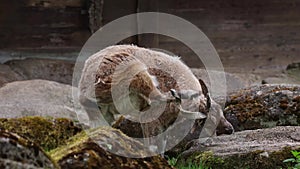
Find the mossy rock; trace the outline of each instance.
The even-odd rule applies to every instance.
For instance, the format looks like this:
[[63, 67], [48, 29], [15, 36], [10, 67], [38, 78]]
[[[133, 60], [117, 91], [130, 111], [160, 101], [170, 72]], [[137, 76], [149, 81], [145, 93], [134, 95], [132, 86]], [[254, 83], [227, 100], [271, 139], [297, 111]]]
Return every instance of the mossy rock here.
[[59, 168], [55, 164], [43, 150], [36, 144], [19, 136], [16, 134], [3, 130], [0, 129], [0, 168], [3, 169], [9, 169], [13, 168], [24, 169], [39, 169], [43, 168], [52, 169]]
[[[272, 152], [270, 153], [262, 151], [256, 151], [243, 154], [238, 154], [227, 156], [221, 157], [217, 155], [214, 155], [212, 151], [208, 151], [200, 152], [194, 154], [185, 162], [180, 162], [176, 165], [179, 166], [185, 165], [188, 163], [200, 164], [205, 167], [215, 169], [262, 169], [260, 168], [267, 169], [285, 169], [291, 167], [291, 164], [283, 163], [284, 159], [292, 158], [291, 149], [290, 147], [286, 147], [281, 150]], [[294, 150], [300, 151], [300, 147]]]
[[295, 150], [300, 151], [300, 126], [279, 126], [279, 127], [264, 129], [242, 131], [234, 134], [215, 137], [211, 138], [207, 143], [195, 142], [193, 146], [188, 150], [182, 153], [178, 161], [178, 166], [187, 163], [200, 163], [208, 168], [219, 169], [274, 169], [287, 168], [288, 164], [282, 162], [286, 159], [292, 158], [291, 150]]
[[[145, 157], [150, 153], [144, 149], [140, 142], [136, 141], [122, 133], [122, 132], [116, 129], [109, 127], [101, 127], [96, 129], [92, 129], [85, 132], [82, 132], [73, 137], [68, 141], [67, 146], [62, 146], [57, 148], [53, 150], [49, 153], [52, 158], [59, 164], [61, 168], [67, 169], [69, 168], [76, 169], [105, 168], [126, 168], [130, 169], [141, 168], [156, 168], [154, 169], [166, 168], [164, 169], [172, 168], [165, 159], [160, 156]], [[125, 154], [128, 156], [121, 156]]]
[[76, 126], [73, 121], [63, 118], [48, 118], [32, 116], [33, 117], [27, 117], [13, 119], [0, 119], [0, 129], [4, 129], [17, 134], [30, 140], [42, 147], [44, 150], [48, 151], [57, 147], [60, 145], [64, 145], [68, 139], [78, 133], [82, 130], [80, 126]]
[[262, 85], [260, 86], [255, 86], [243, 89], [239, 91], [233, 93], [229, 95], [224, 111], [224, 114], [226, 118], [234, 127], [236, 131], [265, 128], [269, 128], [277, 126], [300, 126], [300, 86], [296, 85]]

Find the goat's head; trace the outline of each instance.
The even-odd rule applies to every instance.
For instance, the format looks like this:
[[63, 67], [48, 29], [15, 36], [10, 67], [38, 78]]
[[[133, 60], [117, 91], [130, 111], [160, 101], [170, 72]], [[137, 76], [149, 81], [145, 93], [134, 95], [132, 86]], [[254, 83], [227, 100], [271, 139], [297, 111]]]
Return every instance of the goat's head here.
[[199, 84], [200, 83], [202, 88], [202, 92], [191, 90], [182, 90], [178, 92], [174, 89], [171, 89], [170, 91], [172, 95], [175, 99], [174, 99], [177, 104], [179, 111], [180, 109], [180, 114], [184, 116], [185, 118], [198, 120], [203, 119], [211, 118], [211, 120], [215, 123], [214, 126], [216, 127], [211, 129], [211, 133], [215, 133], [215, 130], [217, 135], [226, 134], [232, 134], [234, 131], [233, 126], [226, 119], [223, 114], [222, 107], [210, 98], [207, 87], [206, 86], [202, 80], [199, 80]]

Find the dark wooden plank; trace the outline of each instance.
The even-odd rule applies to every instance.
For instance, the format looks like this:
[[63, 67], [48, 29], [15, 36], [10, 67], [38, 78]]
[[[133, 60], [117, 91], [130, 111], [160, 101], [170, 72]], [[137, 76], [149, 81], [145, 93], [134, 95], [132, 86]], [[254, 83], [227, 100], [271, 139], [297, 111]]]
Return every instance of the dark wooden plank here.
[[0, 38], [1, 42], [6, 42], [0, 44], [0, 49], [32, 48], [51, 48], [76, 47], [80, 48], [90, 35], [88, 25], [88, 16], [85, 4], [82, 0], [62, 1], [63, 0], [55, 1], [27, 0], [22, 1], [14, 0], [10, 1], [0, 1]]
[[[139, 34], [138, 37], [138, 45], [141, 46], [149, 48], [158, 48], [159, 44], [159, 39], [157, 34]], [[158, 0], [138, 0], [138, 12], [157, 12], [158, 10]], [[151, 21], [147, 21], [141, 20], [138, 18], [137, 19], [137, 23], [138, 31], [140, 32], [144, 31], [142, 29], [143, 25], [145, 25], [145, 22], [149, 22]], [[158, 17], [154, 18], [153, 17], [151, 23], [154, 25], [154, 29], [158, 30]]]

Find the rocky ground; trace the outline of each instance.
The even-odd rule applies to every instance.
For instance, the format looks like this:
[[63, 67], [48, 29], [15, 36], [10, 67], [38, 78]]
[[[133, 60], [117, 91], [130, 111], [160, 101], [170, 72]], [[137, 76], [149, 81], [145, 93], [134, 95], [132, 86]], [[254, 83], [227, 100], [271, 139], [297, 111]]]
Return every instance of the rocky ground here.
[[[0, 147], [0, 166], [10, 166], [28, 168], [40, 168], [44, 167], [55, 168], [85, 168], [118, 166], [122, 168], [172, 168], [163, 157], [157, 156], [138, 159], [121, 157], [109, 152], [106, 148], [124, 149], [128, 143], [136, 146], [127, 148], [129, 153], [148, 154], [146, 150], [138, 151], [139, 144], [116, 129], [101, 128], [87, 132], [93, 133], [94, 141], [82, 131], [88, 124], [88, 118], [84, 109], [72, 100], [72, 93], [78, 89], [71, 86], [74, 62], [44, 58], [26, 59], [5, 61], [0, 66], [0, 144], [5, 146]], [[209, 139], [208, 142], [194, 141], [179, 148], [182, 154], [178, 162], [183, 164], [190, 160], [196, 163], [205, 161], [207, 165], [216, 168], [274, 168], [287, 167], [281, 160], [291, 157], [290, 150], [295, 149], [300, 150], [300, 98], [300, 60], [285, 60], [281, 62], [277, 59], [273, 60], [261, 59], [260, 66], [255, 65], [256, 61], [249, 61], [248, 66], [239, 66], [238, 61], [225, 61], [226, 79], [227, 95], [215, 96], [216, 101], [223, 103], [225, 116], [235, 127], [236, 133], [228, 136], [220, 136]], [[206, 71], [202, 69], [192, 69], [195, 75], [210, 84]], [[10, 147], [13, 153], [8, 153], [4, 147]], [[102, 147], [94, 143], [95, 139], [101, 142]], [[19, 150], [19, 143], [23, 146], [23, 150]], [[39, 160], [34, 162], [33, 158]]]

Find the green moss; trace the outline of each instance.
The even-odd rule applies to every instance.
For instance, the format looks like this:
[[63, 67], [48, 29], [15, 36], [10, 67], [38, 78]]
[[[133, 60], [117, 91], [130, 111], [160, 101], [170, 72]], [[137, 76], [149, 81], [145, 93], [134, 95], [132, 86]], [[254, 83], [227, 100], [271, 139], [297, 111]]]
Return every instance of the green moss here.
[[[219, 169], [219, 168], [226, 169], [246, 169], [250, 168], [253, 169], [257, 168], [272, 169], [288, 168], [287, 164], [283, 163], [283, 159], [284, 160], [288, 158], [292, 158], [291, 150], [293, 150], [289, 147], [287, 147], [279, 151], [269, 152], [265, 152], [261, 150], [254, 151], [249, 153], [233, 155], [220, 157], [215, 155], [210, 151], [206, 151], [196, 154], [191, 155], [187, 160], [183, 162], [181, 160], [181, 164], [184, 163], [191, 162], [195, 163], [199, 163], [201, 162], [206, 167], [214, 168]], [[300, 148], [299, 148], [295, 150], [300, 150]]]
[[218, 164], [222, 165], [224, 162], [224, 160], [218, 157], [216, 157], [214, 156], [212, 151], [204, 151], [204, 152], [196, 156], [195, 155], [195, 159], [198, 163], [202, 163], [204, 167], [205, 166], [209, 167], [212, 166], [214, 164]]
[[[139, 142], [137, 142], [128, 137], [120, 131], [109, 127], [101, 127], [97, 128], [84, 131], [69, 139], [67, 145], [59, 147], [53, 150], [48, 153], [56, 163], [57, 163], [63, 168], [81, 168], [79, 169], [88, 168], [154, 168], [165, 168], [163, 169], [171, 168], [166, 160], [158, 156], [143, 158], [129, 158], [131, 156], [145, 156], [145, 151]], [[119, 151], [127, 152], [126, 153], [129, 157], [125, 157], [117, 155], [107, 150], [109, 149], [114, 152]]]
[[[103, 126], [99, 128], [95, 128], [83, 131], [72, 137], [68, 140], [66, 145], [61, 146], [49, 152], [49, 155], [53, 157], [54, 161], [58, 161], [68, 154], [70, 154], [82, 151], [86, 145], [92, 142], [93, 142], [93, 138], [99, 137], [98, 136], [100, 132], [103, 138], [110, 138], [110, 135], [115, 134], [112, 132], [117, 131], [118, 137], [123, 138], [121, 137], [127, 138], [127, 136], [118, 130], [114, 129], [110, 127], [103, 127]], [[118, 142], [122, 147], [123, 145], [122, 149], [124, 148], [127, 150], [123, 150], [130, 152], [131, 146], [125, 141], [129, 141], [127, 140], [119, 139]], [[106, 146], [109, 149], [113, 149], [112, 145], [108, 142], [103, 142], [102, 146]], [[142, 153], [141, 149], [140, 152], [135, 152], [138, 153]]]
[[56, 163], [57, 162], [64, 156], [67, 154], [70, 154], [72, 152], [77, 152], [77, 148], [79, 151], [81, 147], [79, 145], [81, 144], [89, 138], [85, 131], [83, 131], [74, 136], [69, 139], [66, 145], [64, 145], [52, 150], [48, 153]]
[[[205, 151], [203, 152], [196, 152], [191, 155], [187, 160], [177, 160], [179, 161], [176, 164], [177, 167], [183, 166], [187, 166], [189, 164], [197, 164], [203, 166], [203, 168], [211, 168], [212, 166], [219, 165], [223, 165], [224, 161], [222, 158], [214, 156], [213, 152], [211, 151]], [[180, 157], [178, 158], [180, 159]]]
[[[9, 165], [5, 167], [8, 168], [18, 168], [24, 165], [36, 166], [34, 168], [38, 167], [48, 168], [48, 169], [52, 168], [59, 169], [58, 165], [54, 162], [51, 158], [40, 146], [29, 140], [23, 137], [22, 137], [15, 133], [10, 132], [6, 130], [0, 129], [0, 131], [1, 145], [7, 148], [2, 149], [4, 148], [0, 147], [1, 158], [2, 160], [0, 165], [3, 167], [3, 165]], [[4, 163], [2, 162], [7, 161]]]
[[74, 123], [70, 120], [62, 118], [47, 118], [32, 116], [27, 117], [12, 119], [0, 119], [0, 128], [4, 129], [17, 134], [30, 140], [42, 147], [46, 152], [57, 147], [60, 145], [64, 145], [68, 139], [76, 134], [82, 130], [80, 127], [74, 125]]
[[289, 156], [290, 152], [289, 148], [279, 151], [270, 153], [266, 153], [269, 155], [264, 155], [264, 151], [259, 150], [249, 153], [241, 155], [236, 155], [224, 158], [224, 164], [221, 166], [217, 165], [216, 167], [221, 167], [225, 169], [230, 168], [238, 169], [245, 168], [257, 168], [274, 169], [284, 167], [286, 167], [284, 163], [282, 161], [286, 158], [284, 157]]

